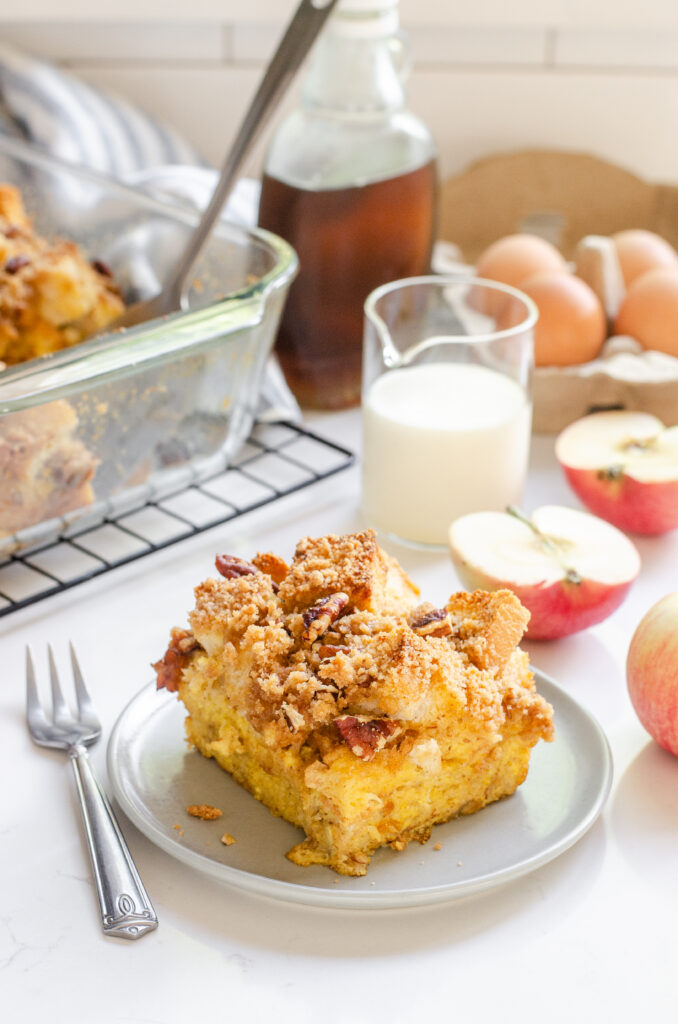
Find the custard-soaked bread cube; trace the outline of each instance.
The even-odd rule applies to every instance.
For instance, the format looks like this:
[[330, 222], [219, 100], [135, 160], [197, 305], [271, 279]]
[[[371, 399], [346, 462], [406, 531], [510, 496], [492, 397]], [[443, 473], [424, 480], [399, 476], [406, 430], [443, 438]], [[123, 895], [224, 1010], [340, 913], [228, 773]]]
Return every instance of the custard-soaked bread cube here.
[[58, 240], [52, 243], [35, 232], [24, 209], [19, 191], [12, 186], [0, 184], [0, 359], [9, 365], [51, 353], [79, 342], [107, 326], [122, 314], [124, 305], [110, 270], [98, 260], [90, 263], [73, 241]]
[[187, 709], [186, 735], [203, 755], [213, 758], [273, 812], [305, 830], [306, 838], [287, 854], [297, 865], [322, 864], [348, 875], [364, 875], [373, 852], [384, 844], [401, 851], [411, 840], [426, 841], [434, 825], [513, 793], [528, 773], [530, 750], [538, 740], [552, 738], [552, 710], [536, 692], [527, 657], [517, 646], [529, 616], [510, 592], [453, 594], [446, 606], [415, 605], [418, 590], [395, 561], [379, 549], [371, 530], [356, 534], [301, 540], [290, 564], [269, 553], [249, 559], [223, 554], [216, 560], [222, 579], [208, 579], [196, 588], [196, 605], [189, 617], [190, 630], [174, 629], [166, 655], [156, 665], [159, 686], [175, 690]]
[[358, 610], [377, 610], [388, 613], [402, 612], [409, 608], [419, 594], [419, 590], [395, 561], [378, 547], [374, 531], [366, 531], [357, 534], [304, 539], [297, 546], [289, 572], [280, 585], [279, 597], [286, 611], [305, 609], [319, 599], [340, 592], [348, 594], [351, 608]]
[[57, 327], [79, 319], [87, 314], [96, 303], [98, 292], [98, 282], [96, 276], [87, 265], [82, 263], [76, 248], [73, 244], [62, 242], [44, 257], [40, 267], [36, 270], [33, 280], [36, 310], [43, 319]]
[[75, 435], [78, 421], [74, 408], [67, 401], [59, 400], [0, 417], [0, 537], [90, 504], [94, 498], [91, 483], [98, 462]]
[[529, 622], [530, 614], [513, 592], [504, 589], [492, 592], [479, 591], [471, 592], [457, 592], [451, 596], [446, 606], [452, 621], [456, 647], [466, 653], [470, 660], [479, 668], [501, 668], [523, 636]]

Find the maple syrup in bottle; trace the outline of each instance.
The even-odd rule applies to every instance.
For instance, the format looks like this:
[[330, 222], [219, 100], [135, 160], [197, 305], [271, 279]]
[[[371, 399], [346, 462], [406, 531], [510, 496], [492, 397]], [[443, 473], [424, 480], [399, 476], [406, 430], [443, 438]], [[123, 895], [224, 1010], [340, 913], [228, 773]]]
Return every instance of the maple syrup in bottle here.
[[437, 170], [435, 145], [426, 126], [405, 107], [403, 35], [398, 32], [397, 0], [340, 0], [313, 51], [299, 106], [277, 129], [266, 159], [259, 210], [259, 225], [285, 238], [297, 251], [301, 269], [290, 289], [276, 341], [276, 351], [287, 382], [303, 408], [341, 409], [360, 402], [364, 300], [374, 288], [389, 281], [429, 273], [436, 223]]

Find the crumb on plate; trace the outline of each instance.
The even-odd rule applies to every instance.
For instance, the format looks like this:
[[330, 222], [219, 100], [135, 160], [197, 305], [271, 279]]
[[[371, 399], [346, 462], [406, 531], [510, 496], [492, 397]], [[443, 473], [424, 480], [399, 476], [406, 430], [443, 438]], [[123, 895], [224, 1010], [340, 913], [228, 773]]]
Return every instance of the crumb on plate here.
[[219, 809], [210, 805], [204, 804], [199, 805], [189, 805], [186, 809], [188, 814], [194, 817], [204, 820], [214, 820], [220, 818], [223, 812]]

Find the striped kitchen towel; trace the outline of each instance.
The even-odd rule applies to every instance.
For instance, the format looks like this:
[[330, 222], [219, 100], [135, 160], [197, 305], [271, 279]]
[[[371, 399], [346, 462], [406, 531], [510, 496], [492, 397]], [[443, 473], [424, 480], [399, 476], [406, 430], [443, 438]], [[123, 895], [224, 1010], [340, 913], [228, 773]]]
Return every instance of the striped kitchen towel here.
[[204, 164], [196, 150], [169, 126], [160, 124], [120, 98], [104, 94], [62, 70], [26, 55], [0, 43], [0, 132], [22, 138], [70, 162], [83, 165], [118, 178], [126, 178], [147, 167], [169, 164]]

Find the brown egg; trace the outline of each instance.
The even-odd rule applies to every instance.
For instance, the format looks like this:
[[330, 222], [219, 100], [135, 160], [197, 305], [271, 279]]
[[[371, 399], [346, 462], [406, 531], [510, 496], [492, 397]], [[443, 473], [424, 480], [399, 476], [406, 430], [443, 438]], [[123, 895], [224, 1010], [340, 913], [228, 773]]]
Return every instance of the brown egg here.
[[630, 229], [616, 233], [612, 237], [617, 253], [625, 285], [628, 289], [632, 283], [648, 271], [662, 267], [678, 266], [678, 254], [671, 244], [656, 233], [643, 229]]
[[586, 362], [598, 356], [606, 336], [606, 318], [601, 302], [589, 286], [574, 275], [551, 271], [534, 276], [522, 282], [520, 290], [532, 298], [539, 310], [539, 319], [535, 328], [535, 365], [540, 366], [565, 366]]
[[486, 278], [517, 287], [527, 278], [543, 271], [551, 271], [560, 270], [567, 273], [567, 264], [557, 248], [547, 241], [537, 236], [528, 234], [514, 234], [500, 239], [492, 244], [482, 253], [477, 262], [476, 273], [479, 278]]
[[635, 281], [628, 291], [615, 321], [615, 333], [629, 335], [635, 338], [644, 348], [657, 350], [678, 357], [678, 264], [672, 268], [665, 267], [649, 271]]

